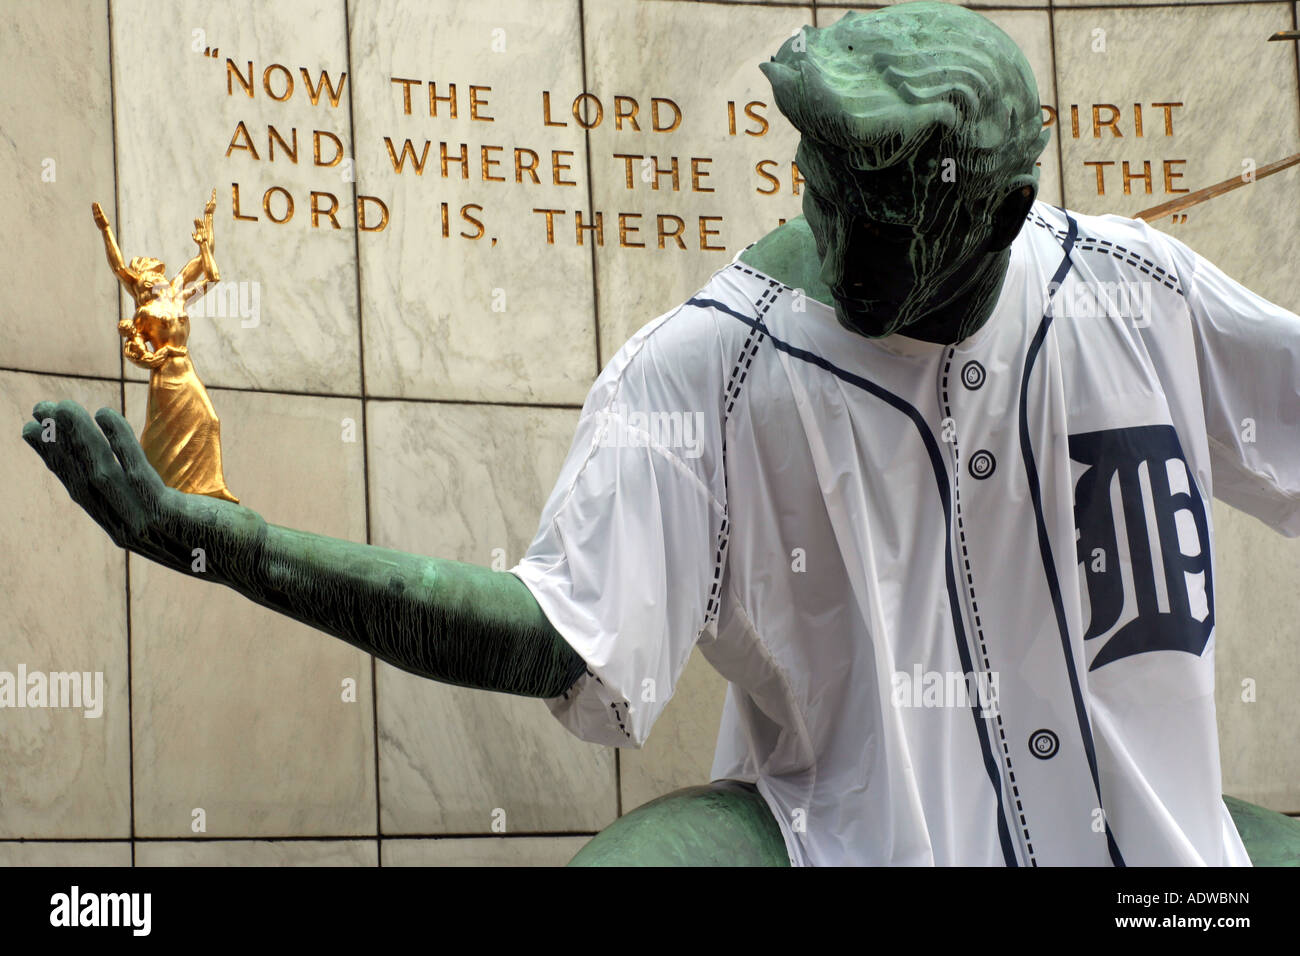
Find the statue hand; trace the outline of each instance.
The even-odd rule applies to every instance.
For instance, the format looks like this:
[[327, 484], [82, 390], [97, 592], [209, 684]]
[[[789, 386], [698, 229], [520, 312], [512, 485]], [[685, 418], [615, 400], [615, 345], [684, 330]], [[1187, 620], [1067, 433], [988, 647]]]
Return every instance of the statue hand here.
[[97, 202], [92, 202], [92, 214], [96, 225], [101, 231], [109, 228], [109, 223], [101, 207]]
[[21, 435], [63, 483], [71, 498], [95, 520], [118, 546], [180, 572], [230, 585], [255, 579], [267, 530], [266, 521], [252, 509], [209, 496], [189, 494], [165, 486], [145, 455], [127, 421], [110, 408], [99, 408], [93, 422], [84, 408], [72, 401], [36, 403], [32, 421], [25, 424]]
[[[185, 355], [188, 350], [184, 347], [180, 347], [169, 345], [165, 345], [150, 351], [146, 351], [135, 357], [137, 362], [151, 369], [159, 368], [171, 358]], [[133, 358], [129, 354], [127, 358]]]
[[214, 214], [216, 206], [216, 190], [215, 187], [212, 191], [211, 197], [205, 206], [205, 216], [210, 217]]

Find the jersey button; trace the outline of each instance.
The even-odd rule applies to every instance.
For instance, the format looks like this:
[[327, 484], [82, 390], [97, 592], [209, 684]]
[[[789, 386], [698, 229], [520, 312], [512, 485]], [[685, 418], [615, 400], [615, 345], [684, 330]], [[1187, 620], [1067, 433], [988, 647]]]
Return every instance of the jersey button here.
[[1037, 758], [1046, 760], [1054, 756], [1059, 748], [1059, 738], [1054, 732], [1048, 729], [1039, 729], [1030, 736], [1029, 743], [1029, 751]]
[[984, 479], [992, 475], [996, 467], [996, 461], [991, 452], [982, 449], [975, 452], [968, 461], [968, 469], [971, 476], [977, 479]]
[[986, 376], [985, 370], [980, 362], [972, 360], [965, 363], [961, 369], [960, 376], [963, 385], [971, 390], [979, 389], [984, 383]]

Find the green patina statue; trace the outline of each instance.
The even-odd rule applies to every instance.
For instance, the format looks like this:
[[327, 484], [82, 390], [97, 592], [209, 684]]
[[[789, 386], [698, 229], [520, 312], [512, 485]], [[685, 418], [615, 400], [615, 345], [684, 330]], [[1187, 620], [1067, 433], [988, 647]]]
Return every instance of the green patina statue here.
[[[1014, 43], [987, 19], [953, 4], [920, 1], [847, 16], [827, 29], [806, 28], [763, 66], [781, 110], [802, 134], [796, 160], [806, 181], [802, 215], [764, 236], [740, 260], [832, 307], [841, 325], [868, 338], [898, 333], [938, 344], [959, 342], [987, 322], [1007, 272], [1008, 253], [1037, 195], [1036, 159], [1050, 138], [1041, 123], [1037, 86], [1026, 60]], [[40, 402], [22, 436], [119, 547], [189, 575], [194, 548], [205, 549], [208, 578], [408, 671], [445, 683], [543, 698], [559, 697], [586, 671], [584, 660], [560, 637], [524, 583], [511, 574], [272, 526], [249, 507], [166, 488], [146, 459], [125, 419], [104, 407], [92, 419], [74, 402]], [[624, 816], [591, 841], [573, 861], [580, 865], [641, 863], [784, 865], [789, 861], [780, 828], [753, 786], [721, 782], [673, 793]], [[1232, 804], [1242, 835], [1259, 861], [1295, 863], [1300, 843], [1279, 816]], [[908, 68], [919, 53], [932, 64], [922, 83]], [[53, 421], [54, 440], [42, 440], [42, 423]]]
[[[761, 64], [780, 109], [802, 135], [795, 159], [803, 178], [803, 214], [760, 239], [740, 259], [835, 309], [840, 323], [853, 332], [874, 338], [905, 330], [908, 336], [946, 344], [967, 338], [988, 320], [1006, 273], [1010, 248], [1038, 192], [1037, 159], [1051, 136], [1042, 125], [1036, 81], [1021, 51], [1007, 35], [979, 14], [949, 4], [910, 3], [868, 14], [849, 14], [826, 30], [806, 29], [786, 42], [771, 62]], [[943, 65], [914, 82], [915, 59], [929, 54]]]

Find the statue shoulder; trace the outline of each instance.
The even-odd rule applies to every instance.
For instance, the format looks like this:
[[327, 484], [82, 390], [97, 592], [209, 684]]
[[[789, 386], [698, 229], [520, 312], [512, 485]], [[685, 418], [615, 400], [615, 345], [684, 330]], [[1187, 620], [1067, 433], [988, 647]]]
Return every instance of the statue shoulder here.
[[740, 255], [739, 260], [753, 268], [793, 288], [809, 288], [813, 286], [821, 268], [816, 249], [816, 244], [805, 218], [801, 215], [788, 221], [765, 235]]

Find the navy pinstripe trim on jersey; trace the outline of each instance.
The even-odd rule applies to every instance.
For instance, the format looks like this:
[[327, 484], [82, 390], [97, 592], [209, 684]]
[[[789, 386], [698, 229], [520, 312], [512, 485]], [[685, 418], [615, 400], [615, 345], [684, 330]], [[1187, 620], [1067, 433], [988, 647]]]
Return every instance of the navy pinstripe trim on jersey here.
[[1057, 624], [1081, 737], [1105, 826], [1109, 853], [1115, 867], [1125, 865], [1105, 814], [1102, 803], [1094, 741], [1074, 662], [1062, 595], [1044, 515], [1038, 474], [1029, 433], [1027, 413], [1028, 385], [1034, 366], [1051, 324], [1053, 310], [1051, 298], [1072, 268], [1071, 252], [1078, 234], [1077, 222], [1062, 209], [1068, 223], [1068, 230], [1061, 241], [1065, 254], [1049, 286], [1048, 306], [1026, 354], [1019, 399], [1019, 438], [1028, 486], [1035, 516], [1040, 553]]
[[[970, 557], [964, 527], [961, 499], [961, 446], [954, 435], [949, 445], [953, 460], [953, 494], [955, 521], [961, 555], [962, 570], [969, 599], [977, 649], [983, 668], [980, 675], [993, 673], [975, 589]], [[1034, 867], [1038, 866], [1019, 786], [1017, 782], [1001, 709], [995, 708], [994, 720], [997, 732], [997, 741], [1006, 770], [1009, 799], [1014, 805], [1015, 815], [1018, 819], [1028, 864]], [[950, 420], [952, 415], [948, 386], [949, 374], [955, 354], [955, 346], [949, 344], [942, 372], [940, 388], [943, 420]]]
[[[1142, 272], [1172, 291], [1180, 295], [1184, 294], [1178, 276], [1149, 259], [1112, 241], [1096, 237], [1076, 235], [1073, 251], [1099, 251], [1107, 253]], [[1064, 242], [1067, 233], [1050, 224], [1036, 212], [1031, 212], [1028, 220], [1047, 230], [1060, 242]], [[1070, 220], [1077, 233], [1077, 222]]]
[[[924, 444], [932, 466], [945, 518], [945, 559], [946, 585], [957, 646], [964, 673], [972, 673], [974, 669], [964, 627], [954, 568], [951, 528], [951, 504], [947, 473], [936, 439], [919, 411], [903, 399], [869, 380], [836, 366], [820, 356], [774, 337], [761, 318], [751, 318], [714, 299], [693, 298], [686, 304], [704, 308], [712, 308], [731, 316], [767, 336], [774, 348], [800, 360], [816, 366], [877, 397], [906, 415], [915, 426]], [[972, 701], [972, 712], [983, 755], [983, 761], [996, 797], [998, 834], [1006, 866], [1019, 865], [1009, 828], [1004, 803], [1001, 776], [984, 719], [980, 717], [978, 701]], [[786, 288], [773, 280], [772, 286]]]
[[[627, 716], [626, 723], [619, 711], [619, 704], [612, 702], [610, 704], [614, 719], [620, 730], [631, 741], [632, 736], [627, 727], [630, 722], [631, 707], [625, 699], [621, 704]], [[603, 686], [609, 688], [604, 684], [603, 680], [588, 667], [585, 674]], [[564, 700], [569, 700], [569, 690], [572, 690], [572, 686], [562, 694]]]
[[[777, 289], [768, 287], [755, 305], [759, 319], [758, 325], [752, 327], [731, 370], [724, 396], [721, 451], [724, 485], [724, 501], [729, 505], [727, 454], [727, 435], [729, 418], [745, 382], [751, 366], [764, 340], [766, 333], [761, 321], [776, 299]], [[716, 544], [712, 584], [706, 606], [704, 627], [717, 619], [720, 613], [721, 593], [721, 577], [725, 565], [729, 542], [729, 508], [724, 504], [724, 512]]]

